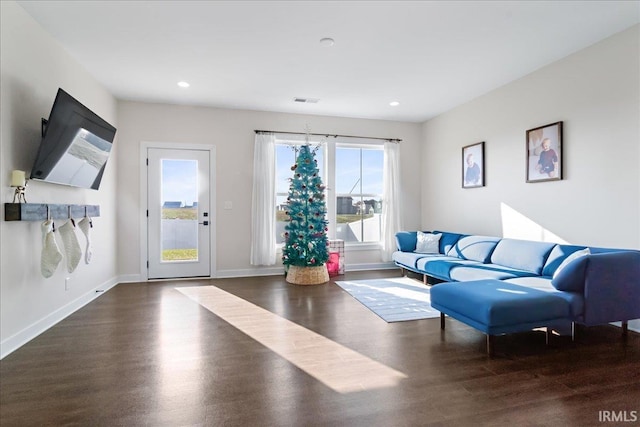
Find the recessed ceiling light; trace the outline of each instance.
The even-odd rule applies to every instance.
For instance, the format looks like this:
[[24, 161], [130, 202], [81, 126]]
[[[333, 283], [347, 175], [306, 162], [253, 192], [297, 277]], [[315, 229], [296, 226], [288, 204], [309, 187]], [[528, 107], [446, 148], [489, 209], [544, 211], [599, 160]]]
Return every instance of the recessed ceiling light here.
[[400, 103], [397, 101], [393, 101], [389, 103], [389, 105], [394, 107], [399, 105]]
[[330, 38], [326, 37], [328, 38], [324, 38], [320, 39], [320, 43], [322, 46], [329, 47], [333, 46], [335, 43], [334, 39]]
[[187, 88], [191, 85], [189, 83], [184, 81], [181, 81], [177, 83], [178, 86], [182, 88]]

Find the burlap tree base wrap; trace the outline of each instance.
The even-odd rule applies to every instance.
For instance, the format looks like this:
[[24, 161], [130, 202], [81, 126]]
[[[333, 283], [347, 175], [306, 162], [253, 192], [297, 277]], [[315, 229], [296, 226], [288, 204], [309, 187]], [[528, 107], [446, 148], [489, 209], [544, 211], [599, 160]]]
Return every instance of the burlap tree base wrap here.
[[326, 265], [317, 266], [306, 267], [302, 266], [290, 266], [285, 280], [289, 283], [299, 285], [314, 285], [323, 284], [329, 281], [329, 277]]

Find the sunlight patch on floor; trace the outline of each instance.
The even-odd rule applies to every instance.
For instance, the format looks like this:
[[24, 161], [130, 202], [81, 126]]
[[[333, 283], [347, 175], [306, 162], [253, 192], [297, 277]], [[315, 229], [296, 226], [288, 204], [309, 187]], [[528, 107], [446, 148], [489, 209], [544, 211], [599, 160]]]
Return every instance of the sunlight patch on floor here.
[[293, 364], [337, 392], [346, 393], [396, 386], [406, 375], [382, 364], [325, 337], [214, 286], [175, 288], [180, 292]]
[[[394, 278], [380, 279], [380, 283], [398, 284], [398, 287], [390, 286], [374, 286], [367, 284], [362, 281], [345, 281], [352, 286], [359, 288], [365, 288], [392, 295], [400, 298], [404, 298], [424, 302], [430, 302], [430, 295], [424, 292], [427, 288], [422, 283], [406, 277]], [[407, 289], [411, 287], [415, 288], [417, 290]]]

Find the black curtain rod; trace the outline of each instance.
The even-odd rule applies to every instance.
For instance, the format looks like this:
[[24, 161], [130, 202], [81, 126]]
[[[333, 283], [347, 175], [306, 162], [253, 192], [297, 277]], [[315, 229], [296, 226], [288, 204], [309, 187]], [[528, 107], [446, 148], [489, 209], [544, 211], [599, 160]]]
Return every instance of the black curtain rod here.
[[[309, 135], [318, 136], [334, 137], [335, 138], [339, 137], [350, 138], [371, 139], [376, 140], [380, 140], [399, 143], [403, 140], [399, 139], [387, 138], [373, 137], [369, 137], [346, 135], [335, 134], [317, 133], [309, 133]], [[259, 130], [255, 130], [254, 133], [269, 133], [288, 134], [301, 135], [305, 135], [308, 133], [298, 132], [276, 131]]]

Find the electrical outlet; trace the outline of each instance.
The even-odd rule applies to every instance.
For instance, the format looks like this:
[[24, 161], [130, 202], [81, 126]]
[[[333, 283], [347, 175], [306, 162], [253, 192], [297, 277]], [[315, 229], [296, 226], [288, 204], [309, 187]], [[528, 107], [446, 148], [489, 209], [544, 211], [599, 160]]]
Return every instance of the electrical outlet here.
[[70, 288], [70, 283], [71, 279], [70, 277], [66, 277], [65, 280], [65, 291], [68, 291]]

